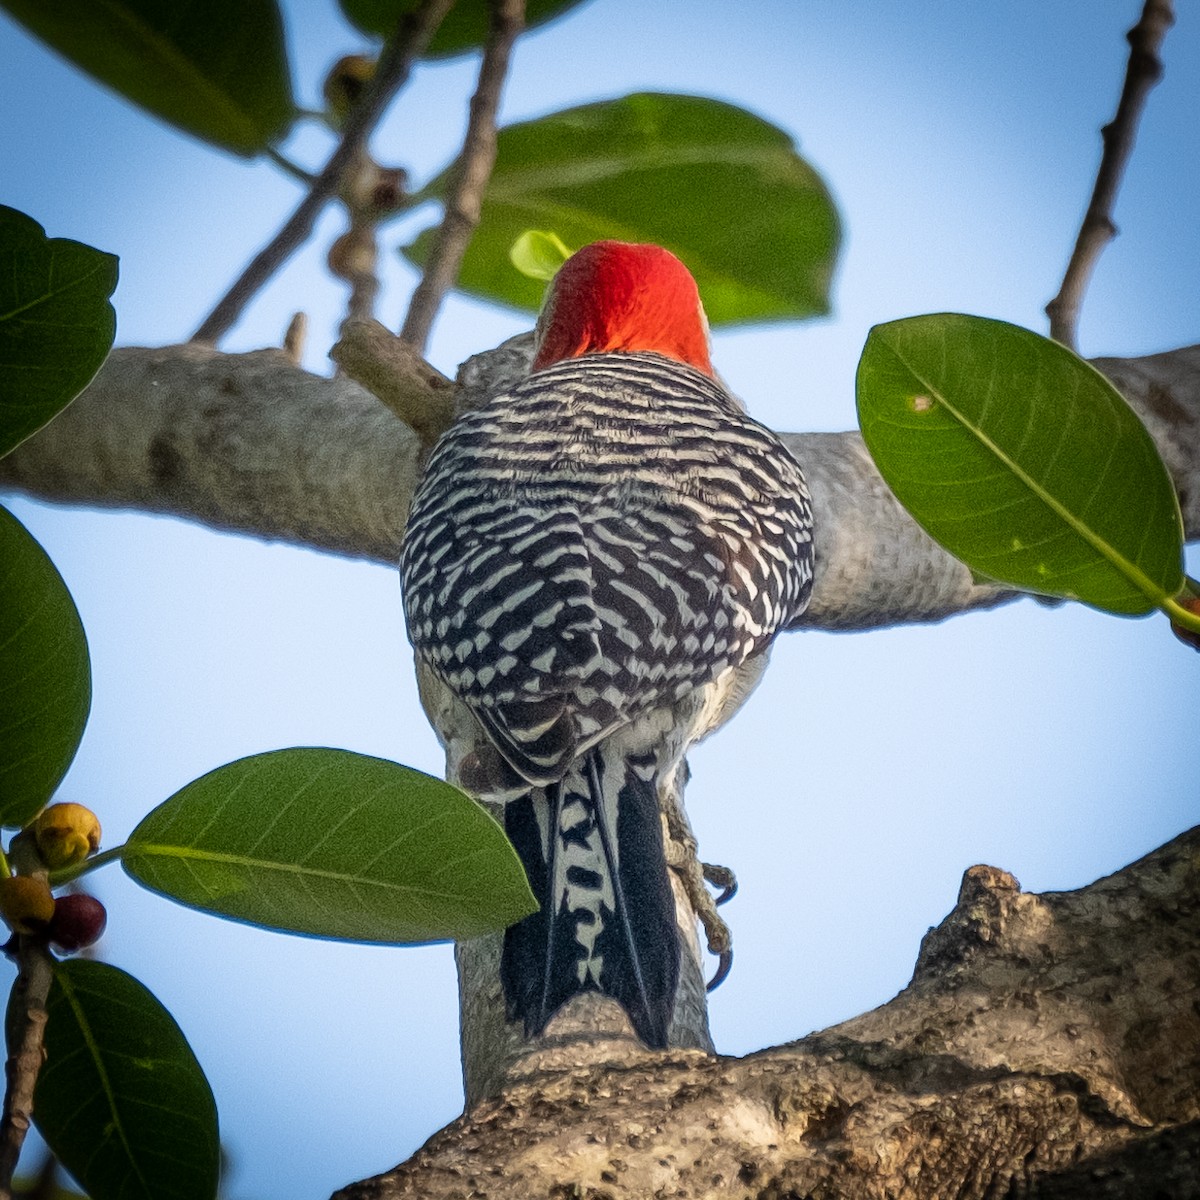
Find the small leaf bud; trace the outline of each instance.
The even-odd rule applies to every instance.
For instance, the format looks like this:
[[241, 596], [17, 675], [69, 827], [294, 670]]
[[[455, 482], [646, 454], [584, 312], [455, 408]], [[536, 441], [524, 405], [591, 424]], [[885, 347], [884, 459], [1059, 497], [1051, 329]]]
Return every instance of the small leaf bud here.
[[77, 803], [59, 803], [47, 807], [34, 821], [32, 827], [39, 855], [48, 868], [55, 869], [81, 862], [98, 849], [101, 838], [101, 826], [95, 814], [85, 806]]
[[107, 922], [106, 908], [99, 900], [87, 894], [73, 893], [58, 898], [46, 932], [51, 942], [64, 951], [70, 953], [94, 944], [103, 933]]

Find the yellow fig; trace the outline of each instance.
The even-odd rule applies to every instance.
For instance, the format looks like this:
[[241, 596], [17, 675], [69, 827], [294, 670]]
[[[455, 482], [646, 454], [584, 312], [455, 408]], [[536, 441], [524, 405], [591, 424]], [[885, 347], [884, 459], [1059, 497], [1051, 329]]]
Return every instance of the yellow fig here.
[[98, 849], [101, 838], [101, 827], [96, 815], [85, 806], [77, 803], [56, 803], [43, 810], [31, 825], [39, 855], [48, 868], [55, 869], [72, 865], [81, 862]]
[[14, 932], [24, 934], [35, 934], [43, 932], [53, 916], [55, 909], [55, 900], [45, 880], [39, 877], [18, 875], [0, 878], [0, 914]]

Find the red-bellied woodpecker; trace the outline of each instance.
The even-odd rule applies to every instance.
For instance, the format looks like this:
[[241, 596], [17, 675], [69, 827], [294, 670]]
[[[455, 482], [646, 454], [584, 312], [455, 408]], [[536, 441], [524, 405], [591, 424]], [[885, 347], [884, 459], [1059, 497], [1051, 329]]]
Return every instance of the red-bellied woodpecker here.
[[542, 910], [507, 930], [501, 966], [508, 1016], [535, 1037], [570, 996], [592, 988], [617, 999], [647, 1046], [666, 1046], [679, 969], [679, 937], [664, 855], [659, 795], [683, 767], [685, 752], [741, 702], [747, 671], [806, 607], [812, 580], [812, 511], [800, 467], [774, 434], [745, 415], [711, 370], [707, 325], [693, 278], [679, 260], [658, 246], [599, 241], [571, 256], [551, 284], [538, 324], [532, 374], [457, 422], [436, 446], [413, 502], [401, 562], [406, 617], [425, 699], [461, 780], [488, 799], [504, 799], [506, 828], [519, 852]]

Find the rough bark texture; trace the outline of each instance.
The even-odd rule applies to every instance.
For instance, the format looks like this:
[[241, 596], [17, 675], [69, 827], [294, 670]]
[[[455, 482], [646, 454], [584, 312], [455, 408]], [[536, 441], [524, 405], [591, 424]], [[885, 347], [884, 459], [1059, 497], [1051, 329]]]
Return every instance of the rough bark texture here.
[[[224, 529], [394, 563], [420, 461], [421, 438], [362, 387], [347, 378], [324, 379], [297, 368], [281, 350], [232, 355], [190, 344], [178, 347], [116, 350], [88, 389], [59, 417], [0, 463], [0, 486], [67, 503], [170, 513]], [[875, 470], [857, 433], [783, 435], [809, 475], [817, 523], [817, 573], [807, 623], [814, 628], [847, 630], [940, 619], [953, 613], [1001, 603], [1013, 593], [974, 584], [968, 570], [934, 544], [901, 509]], [[1200, 536], [1200, 345], [1143, 358], [1096, 360], [1138, 410], [1158, 443], [1179, 490], [1189, 537]], [[472, 387], [486, 387], [525, 365], [525, 350], [508, 347], [470, 361], [464, 369]]]
[[623, 1067], [544, 1072], [479, 1105], [432, 1138], [406, 1165], [338, 1193], [338, 1200], [489, 1197], [493, 1200], [743, 1197], [759, 1200], [939, 1200], [944, 1197], [1129, 1198], [1172, 1200], [1200, 1196], [1200, 826], [1118, 873], [1075, 892], [1025, 895], [1009, 873], [983, 865], [967, 870], [954, 911], [924, 939], [911, 984], [887, 1005], [821, 1033], [738, 1060], [690, 1052], [629, 1052]]

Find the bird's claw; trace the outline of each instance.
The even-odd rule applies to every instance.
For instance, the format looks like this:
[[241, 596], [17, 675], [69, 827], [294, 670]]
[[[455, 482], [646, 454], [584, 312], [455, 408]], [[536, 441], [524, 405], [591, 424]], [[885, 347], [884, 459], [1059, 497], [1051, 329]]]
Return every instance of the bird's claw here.
[[734, 873], [730, 868], [701, 861], [700, 866], [705, 881], [711, 886], [719, 890], [719, 894], [714, 897], [714, 905], [721, 906], [734, 897], [738, 889], [737, 879]]
[[717, 971], [712, 978], [706, 985], [706, 992], [712, 992], [723, 983], [731, 971], [733, 959], [733, 951], [731, 947], [726, 949], [719, 954]]

